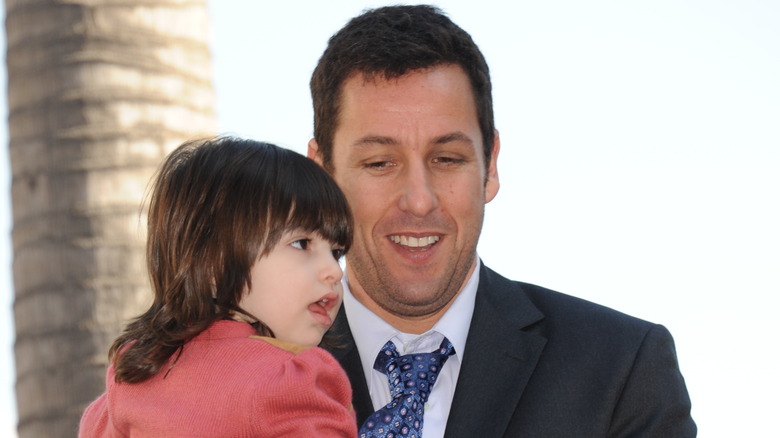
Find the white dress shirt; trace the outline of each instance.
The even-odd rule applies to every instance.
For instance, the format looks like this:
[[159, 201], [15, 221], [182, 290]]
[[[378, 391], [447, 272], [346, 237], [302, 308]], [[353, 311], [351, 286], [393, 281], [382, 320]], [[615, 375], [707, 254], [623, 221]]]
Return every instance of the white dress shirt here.
[[374, 362], [382, 347], [389, 340], [393, 340], [400, 355], [412, 353], [429, 353], [437, 349], [445, 336], [453, 344], [455, 352], [446, 362], [441, 371], [425, 406], [423, 429], [424, 438], [439, 438], [443, 437], [461, 365], [464, 355], [467, 336], [473, 313], [479, 277], [480, 262], [477, 257], [476, 265], [466, 284], [451, 306], [431, 330], [419, 335], [400, 332], [368, 309], [355, 299], [351, 292], [345, 275], [342, 280], [344, 287], [344, 307], [360, 357], [368, 388], [375, 411], [390, 402], [390, 391], [387, 376], [382, 372], [374, 370]]

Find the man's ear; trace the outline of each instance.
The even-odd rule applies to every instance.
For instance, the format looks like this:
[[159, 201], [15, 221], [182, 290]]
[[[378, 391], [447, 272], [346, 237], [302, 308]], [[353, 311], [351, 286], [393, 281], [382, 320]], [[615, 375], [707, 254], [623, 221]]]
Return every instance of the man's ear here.
[[487, 169], [485, 189], [485, 204], [493, 200], [498, 192], [500, 186], [497, 167], [497, 162], [500, 149], [500, 139], [497, 129], [494, 133], [494, 143]]
[[308, 142], [307, 157], [315, 161], [321, 166], [323, 166], [321, 153], [319, 155], [319, 146], [315, 138], [313, 138]]

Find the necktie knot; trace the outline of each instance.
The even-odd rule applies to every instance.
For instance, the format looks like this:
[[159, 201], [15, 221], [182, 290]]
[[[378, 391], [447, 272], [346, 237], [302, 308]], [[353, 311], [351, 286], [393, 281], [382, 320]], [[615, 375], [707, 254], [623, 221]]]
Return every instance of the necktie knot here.
[[439, 372], [446, 360], [454, 351], [452, 344], [445, 338], [438, 350], [430, 353], [417, 353], [399, 356], [395, 344], [390, 341], [382, 348], [375, 364], [375, 369], [384, 372], [388, 377], [391, 395], [393, 399], [408, 395], [419, 395], [423, 403], [427, 401], [430, 391], [436, 380]]
[[389, 341], [383, 346], [374, 364], [375, 369], [387, 375], [392, 399], [389, 404], [372, 414], [361, 427], [360, 437], [380, 437], [409, 436], [420, 437], [423, 423], [424, 404], [427, 400], [440, 371], [449, 356], [454, 354], [454, 347], [445, 337], [439, 348], [432, 353], [417, 353], [400, 356], [393, 341]]

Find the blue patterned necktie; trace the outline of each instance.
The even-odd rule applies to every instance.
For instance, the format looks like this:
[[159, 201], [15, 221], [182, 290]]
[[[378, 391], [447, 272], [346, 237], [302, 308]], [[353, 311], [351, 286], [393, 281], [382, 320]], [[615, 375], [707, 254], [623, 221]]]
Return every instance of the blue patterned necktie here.
[[375, 362], [374, 369], [384, 372], [388, 378], [392, 401], [368, 417], [360, 429], [359, 434], [360, 438], [394, 438], [409, 437], [420, 438], [422, 435], [424, 406], [436, 380], [439, 372], [450, 355], [454, 354], [454, 347], [445, 337], [438, 350], [431, 353], [418, 353], [399, 356], [395, 344], [390, 340], [383, 346]]

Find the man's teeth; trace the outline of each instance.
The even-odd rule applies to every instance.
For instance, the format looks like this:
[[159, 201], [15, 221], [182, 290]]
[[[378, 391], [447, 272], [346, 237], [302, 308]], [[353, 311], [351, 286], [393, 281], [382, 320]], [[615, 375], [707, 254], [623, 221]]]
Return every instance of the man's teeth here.
[[439, 241], [440, 237], [438, 236], [427, 236], [418, 238], [411, 236], [390, 236], [390, 239], [395, 243], [411, 247], [421, 247], [433, 244]]

